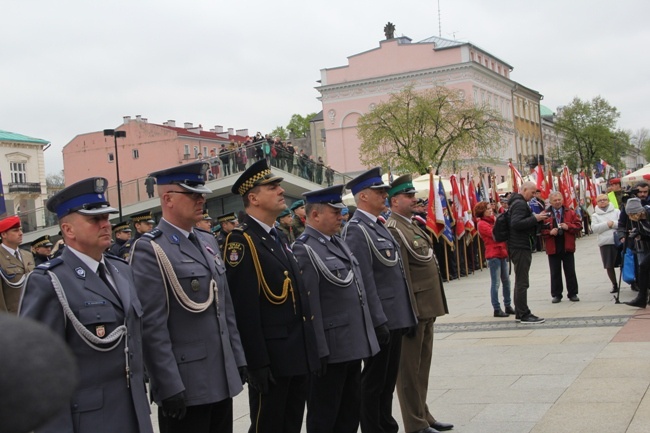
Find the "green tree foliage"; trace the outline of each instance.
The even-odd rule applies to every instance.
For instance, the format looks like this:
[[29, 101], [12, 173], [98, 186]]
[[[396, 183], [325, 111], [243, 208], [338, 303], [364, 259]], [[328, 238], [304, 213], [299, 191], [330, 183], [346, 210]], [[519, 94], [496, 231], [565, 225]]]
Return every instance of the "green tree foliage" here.
[[620, 115], [619, 111], [599, 95], [590, 101], [583, 101], [576, 97], [558, 113], [555, 125], [556, 130], [565, 137], [561, 153], [568, 166], [573, 170], [593, 167], [601, 159], [605, 160], [611, 165], [617, 168], [622, 167], [621, 158], [630, 147], [630, 137], [628, 133], [615, 128]]
[[302, 115], [298, 114], [294, 114], [291, 118], [289, 123], [286, 128], [293, 137], [298, 138], [306, 137], [309, 133], [310, 129], [310, 122], [318, 113], [310, 113], [303, 117]]
[[285, 142], [288, 137], [288, 131], [282, 126], [278, 126], [270, 133], [271, 137], [280, 137], [281, 140]]
[[430, 164], [438, 169], [445, 160], [458, 160], [488, 155], [499, 146], [504, 125], [504, 120], [497, 112], [488, 106], [478, 106], [466, 100], [458, 90], [441, 87], [416, 92], [412, 87], [407, 87], [400, 92], [392, 95], [388, 101], [379, 104], [370, 112], [361, 117], [358, 122], [358, 135], [362, 143], [360, 149], [360, 161], [368, 166], [379, 165], [401, 173], [417, 172], [423, 174], [427, 172]]

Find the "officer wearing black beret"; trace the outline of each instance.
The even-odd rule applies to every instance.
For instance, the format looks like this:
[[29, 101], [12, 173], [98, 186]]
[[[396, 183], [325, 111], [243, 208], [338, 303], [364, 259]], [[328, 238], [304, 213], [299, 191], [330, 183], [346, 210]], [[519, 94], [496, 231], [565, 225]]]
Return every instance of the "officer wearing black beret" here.
[[212, 192], [204, 184], [208, 163], [196, 162], [153, 173], [162, 209], [162, 218], [156, 228], [135, 241], [131, 254], [131, 263], [142, 304], [147, 314], [144, 319], [144, 328], [150, 330], [151, 349], [145, 352], [146, 367], [150, 378], [152, 399], [158, 404], [158, 420], [162, 432], [175, 433], [207, 433], [232, 431], [233, 417], [232, 399], [242, 391], [246, 364], [225, 274], [225, 266], [214, 237], [205, 231], [194, 229], [195, 223], [203, 218], [206, 195]]
[[241, 196], [247, 214], [239, 226], [231, 232], [226, 241], [224, 258], [226, 262], [228, 279], [237, 317], [237, 322], [249, 367], [249, 394], [251, 431], [262, 433], [297, 433], [301, 431], [306, 395], [308, 373], [320, 369], [320, 364], [313, 326], [314, 317], [310, 311], [308, 292], [302, 281], [299, 268], [286, 237], [274, 228], [275, 219], [286, 207], [283, 188], [279, 185], [283, 178], [274, 175], [263, 158], [249, 167], [232, 186], [232, 193]]
[[111, 243], [111, 227], [108, 216], [118, 211], [111, 207], [105, 197], [107, 182], [105, 178], [95, 177], [78, 182], [60, 191], [47, 201], [47, 209], [57, 215], [66, 247], [60, 256], [37, 267], [28, 277], [19, 311], [20, 317], [27, 317], [44, 323], [64, 340], [76, 358], [79, 374], [79, 384], [69, 403], [55, 418], [38, 432], [152, 432], [148, 401], [145, 393], [143, 367], [143, 346], [152, 343], [142, 322], [143, 310], [137, 296], [131, 270], [127, 263], [113, 256], [103, 254]]
[[343, 184], [305, 193], [307, 222], [305, 230], [294, 244], [294, 252], [300, 266], [305, 284], [311, 291], [310, 298], [322, 367], [320, 376], [312, 377], [308, 396], [307, 432], [356, 432], [359, 426], [360, 404], [359, 388], [362, 359], [367, 359], [379, 352], [379, 345], [377, 341], [359, 264], [348, 247], [338, 235], [342, 222], [341, 210], [346, 207], [342, 202]]

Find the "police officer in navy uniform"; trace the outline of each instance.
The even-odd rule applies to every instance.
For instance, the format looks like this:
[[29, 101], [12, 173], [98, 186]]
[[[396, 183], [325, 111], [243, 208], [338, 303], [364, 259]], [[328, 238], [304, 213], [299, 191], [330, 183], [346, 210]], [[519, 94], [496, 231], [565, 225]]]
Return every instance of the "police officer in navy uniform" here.
[[361, 430], [365, 433], [395, 433], [399, 430], [397, 422], [392, 415], [392, 402], [399, 366], [402, 337], [407, 330], [415, 326], [417, 322], [411, 301], [398, 245], [378, 217], [384, 209], [389, 186], [383, 183], [379, 166], [361, 174], [346, 185], [352, 192], [358, 209], [344, 228], [342, 235], [360, 264], [373, 318], [373, 322], [381, 348], [379, 353], [365, 362], [361, 378]]
[[151, 384], [152, 399], [159, 405], [158, 418], [161, 432], [186, 432], [201, 433], [232, 432], [233, 416], [232, 398], [242, 391], [246, 363], [238, 331], [225, 273], [225, 267], [215, 240], [209, 233], [193, 229], [196, 222], [202, 218], [206, 195], [211, 192], [204, 184], [208, 163], [195, 162], [150, 174], [155, 177], [162, 210], [162, 219], [156, 228], [143, 236], [134, 243], [131, 255], [131, 266], [145, 312], [144, 328], [149, 330], [150, 350], [145, 351], [145, 361]]
[[104, 178], [95, 177], [78, 182], [60, 191], [47, 201], [47, 210], [57, 214], [66, 247], [61, 256], [39, 266], [28, 276], [18, 315], [33, 319], [45, 324], [65, 341], [76, 358], [80, 382], [68, 406], [36, 433], [46, 432], [105, 433], [122, 432], [140, 433], [153, 431], [143, 377], [143, 346], [152, 343], [142, 322], [144, 312], [137, 295], [130, 266], [121, 259], [103, 254], [111, 243], [111, 225], [108, 219], [109, 213], [118, 213], [109, 204], [105, 197], [107, 182]]
[[224, 214], [217, 217], [217, 221], [221, 227], [219, 233], [216, 238], [219, 246], [222, 252], [225, 244], [226, 237], [234, 228], [238, 226], [238, 220], [237, 215], [233, 212], [229, 212], [231, 213]]
[[44, 235], [34, 240], [31, 245], [32, 254], [34, 258], [35, 267], [50, 260], [52, 251], [53, 244], [50, 239], [49, 235]]
[[272, 174], [264, 158], [249, 167], [233, 185], [232, 192], [242, 197], [247, 215], [238, 227], [231, 232], [226, 241], [224, 257], [239, 329], [249, 369], [249, 398], [251, 422], [250, 432], [265, 433], [298, 433], [301, 429], [306, 398], [308, 373], [321, 369], [313, 326], [314, 317], [310, 311], [309, 294], [302, 280], [299, 267], [285, 236], [274, 228], [275, 219], [286, 207], [283, 189], [280, 185], [282, 178]]
[[120, 249], [118, 255], [124, 259], [128, 261], [132, 246], [136, 240], [140, 238], [144, 234], [149, 232], [153, 229], [155, 222], [151, 211], [144, 211], [131, 216], [130, 220], [133, 225], [134, 231], [130, 239], [125, 242]]
[[303, 274], [306, 287], [311, 291], [310, 300], [315, 319], [314, 323], [322, 365], [321, 375], [311, 377], [308, 401], [307, 433], [356, 433], [359, 426], [361, 361], [376, 354], [379, 349], [359, 265], [349, 249], [338, 235], [342, 220], [341, 211], [345, 206], [342, 202], [343, 184], [303, 194], [306, 202], [306, 229], [296, 241], [293, 249]]
[[112, 254], [116, 256], [121, 257], [120, 252], [124, 247], [125, 243], [130, 240], [132, 231], [127, 221], [120, 221], [113, 225], [112, 228], [114, 238], [114, 242], [111, 246], [108, 251]]

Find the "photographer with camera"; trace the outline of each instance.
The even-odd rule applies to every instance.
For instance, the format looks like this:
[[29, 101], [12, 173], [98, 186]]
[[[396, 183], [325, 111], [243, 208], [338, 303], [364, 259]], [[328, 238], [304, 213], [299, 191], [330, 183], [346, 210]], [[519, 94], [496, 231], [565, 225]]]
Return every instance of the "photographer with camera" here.
[[[620, 213], [618, 223], [617, 235], [619, 239], [620, 244], [627, 249], [635, 250], [634, 240], [628, 239], [627, 233], [631, 227], [629, 221], [628, 214], [625, 207], [627, 202], [630, 198], [638, 198], [642, 206], [650, 205], [648, 198], [650, 190], [650, 186], [646, 181], [640, 182], [633, 188], [622, 195], [621, 200], [622, 204], [620, 208]], [[631, 286], [633, 291], [638, 291], [638, 285], [635, 281]], [[638, 265], [637, 263], [635, 273], [637, 276], [636, 280], [638, 281]]]
[[550, 271], [552, 303], [560, 303], [563, 293], [562, 268], [564, 272], [567, 286], [568, 299], [573, 302], [579, 301], [578, 294], [578, 284], [575, 269], [574, 253], [576, 248], [575, 243], [576, 236], [582, 229], [582, 221], [573, 210], [563, 206], [563, 198], [561, 193], [555, 192], [550, 195], [549, 199], [551, 206], [546, 210], [550, 215], [545, 221], [541, 232], [545, 239], [546, 250], [548, 257]]
[[648, 216], [648, 207], [643, 205], [639, 198], [629, 198], [625, 206], [625, 211], [628, 217], [627, 226], [627, 235], [628, 245], [631, 244], [636, 256], [638, 265], [636, 274], [638, 291], [637, 297], [633, 300], [624, 303], [628, 305], [640, 308], [646, 308], [648, 301], [648, 286], [650, 282], [650, 222]]

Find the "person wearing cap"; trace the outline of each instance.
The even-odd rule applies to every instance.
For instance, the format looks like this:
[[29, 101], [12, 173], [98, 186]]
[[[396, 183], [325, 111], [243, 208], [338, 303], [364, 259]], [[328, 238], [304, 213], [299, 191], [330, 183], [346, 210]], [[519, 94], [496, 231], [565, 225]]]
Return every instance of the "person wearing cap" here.
[[410, 297], [405, 274], [400, 255], [399, 245], [378, 218], [384, 209], [389, 187], [382, 181], [380, 168], [376, 167], [363, 173], [349, 182], [346, 187], [352, 191], [357, 209], [342, 232], [342, 236], [359, 262], [363, 273], [363, 278], [373, 319], [373, 323], [381, 349], [378, 354], [366, 360], [361, 377], [361, 432], [397, 432], [398, 425], [392, 414], [392, 402], [399, 366], [402, 335], [417, 323]]
[[414, 188], [411, 175], [407, 174], [396, 178], [391, 185], [388, 194], [392, 212], [386, 225], [398, 244], [407, 280], [412, 303], [414, 307], [418, 322], [402, 339], [400, 362], [396, 388], [401, 410], [404, 428], [406, 432], [432, 433], [452, 429], [454, 425], [437, 421], [430, 412], [427, 403], [427, 393], [432, 355], [434, 324], [437, 318], [449, 313], [440, 271], [433, 249], [433, 243], [430, 235], [426, 232], [412, 219], [416, 201]]
[[310, 298], [322, 368], [320, 376], [311, 377], [307, 405], [307, 432], [357, 432], [359, 426], [361, 361], [378, 353], [379, 347], [373, 327], [360, 267], [348, 247], [338, 235], [342, 220], [341, 211], [345, 206], [342, 202], [343, 184], [303, 194], [306, 204], [306, 227], [304, 233], [295, 242], [293, 249], [301, 269], [305, 284], [312, 293]]
[[626, 237], [636, 255], [637, 268], [635, 274], [638, 291], [637, 295], [633, 300], [624, 302], [627, 305], [639, 308], [646, 308], [648, 301], [648, 297], [650, 282], [650, 219], [648, 214], [650, 207], [644, 205], [640, 198], [633, 197], [627, 200], [625, 209], [628, 219], [626, 226]]
[[291, 205], [290, 209], [293, 213], [292, 222], [294, 234], [296, 238], [300, 236], [305, 229], [306, 215], [305, 208], [305, 204], [304, 200], [298, 200]]
[[158, 422], [164, 432], [195, 432], [200, 433], [232, 431], [233, 417], [232, 399], [242, 391], [246, 364], [236, 323], [223, 261], [214, 237], [200, 230], [194, 229], [195, 223], [203, 218], [206, 195], [212, 191], [205, 186], [207, 162], [194, 162], [153, 173], [162, 210], [162, 218], [155, 229], [139, 238], [133, 245], [130, 259], [144, 312], [144, 328], [150, 330], [151, 350], [145, 351], [145, 360], [151, 384], [152, 398], [158, 406]]
[[36, 432], [73, 432], [77, 433], [116, 432], [153, 432], [144, 382], [143, 351], [150, 344], [149, 329], [143, 325], [143, 308], [138, 298], [131, 269], [122, 259], [104, 253], [111, 243], [111, 227], [108, 214], [119, 212], [110, 206], [105, 196], [108, 183], [103, 177], [92, 177], [78, 182], [63, 189], [47, 200], [46, 208], [58, 216], [59, 225], [66, 247], [60, 256], [40, 265], [28, 276], [19, 310], [19, 316], [33, 319], [46, 325], [65, 342], [76, 359], [79, 383], [69, 403], [45, 426]]
[[127, 249], [124, 245], [130, 240], [132, 231], [127, 221], [120, 221], [113, 225], [112, 228], [114, 238], [114, 242], [107, 251], [116, 256], [126, 258], [122, 256], [126, 248], [127, 254], [130, 249], [130, 245]]
[[549, 197], [550, 205], [547, 209], [547, 216], [540, 234], [544, 237], [550, 272], [550, 280], [552, 303], [560, 303], [563, 296], [563, 286], [562, 271], [566, 282], [568, 299], [573, 302], [579, 302], [577, 276], [575, 272], [575, 260], [574, 255], [576, 248], [576, 237], [581, 232], [582, 226], [581, 220], [574, 210], [563, 206], [563, 197], [561, 192], [552, 192]]
[[49, 235], [44, 235], [34, 240], [31, 245], [32, 254], [33, 254], [35, 267], [39, 265], [50, 260], [52, 252], [53, 244], [50, 240]]
[[22, 243], [23, 235], [20, 218], [16, 215], [2, 219], [0, 224], [0, 312], [8, 312], [13, 314], [17, 313], [19, 302], [26, 277], [35, 267], [34, 257], [30, 252], [20, 249], [19, 246]]
[[285, 209], [280, 213], [276, 219], [277, 223], [277, 228], [284, 233], [287, 238], [289, 244], [293, 244], [296, 239], [294, 232], [292, 221], [292, 217], [291, 213], [289, 209]]
[[612, 178], [607, 181], [607, 186], [608, 194], [607, 194], [611, 204], [617, 209], [621, 210], [624, 208], [623, 197], [623, 193], [620, 178]]
[[195, 224], [195, 228], [211, 234], [212, 222], [213, 219], [210, 216], [208, 212], [204, 212], [202, 218], [198, 221]]
[[131, 216], [130, 220], [133, 225], [134, 230], [131, 237], [125, 242], [121, 246], [117, 255], [125, 260], [129, 260], [132, 246], [136, 240], [140, 238], [143, 234], [151, 231], [155, 223], [151, 211], [143, 211], [145, 212], [138, 213]]
[[223, 252], [223, 249], [227, 235], [236, 227], [239, 225], [237, 215], [233, 212], [218, 216], [217, 221], [221, 227], [220, 231], [216, 238], [221, 251]]
[[224, 257], [239, 329], [249, 369], [249, 402], [252, 433], [297, 433], [301, 431], [309, 373], [320, 370], [320, 362], [314, 329], [314, 316], [310, 310], [308, 288], [304, 285], [299, 268], [286, 237], [274, 228], [276, 217], [287, 208], [281, 183], [282, 179], [271, 172], [265, 159], [261, 159], [242, 173], [232, 187], [232, 193], [242, 197], [246, 215], [239, 226], [230, 233], [226, 240]]

